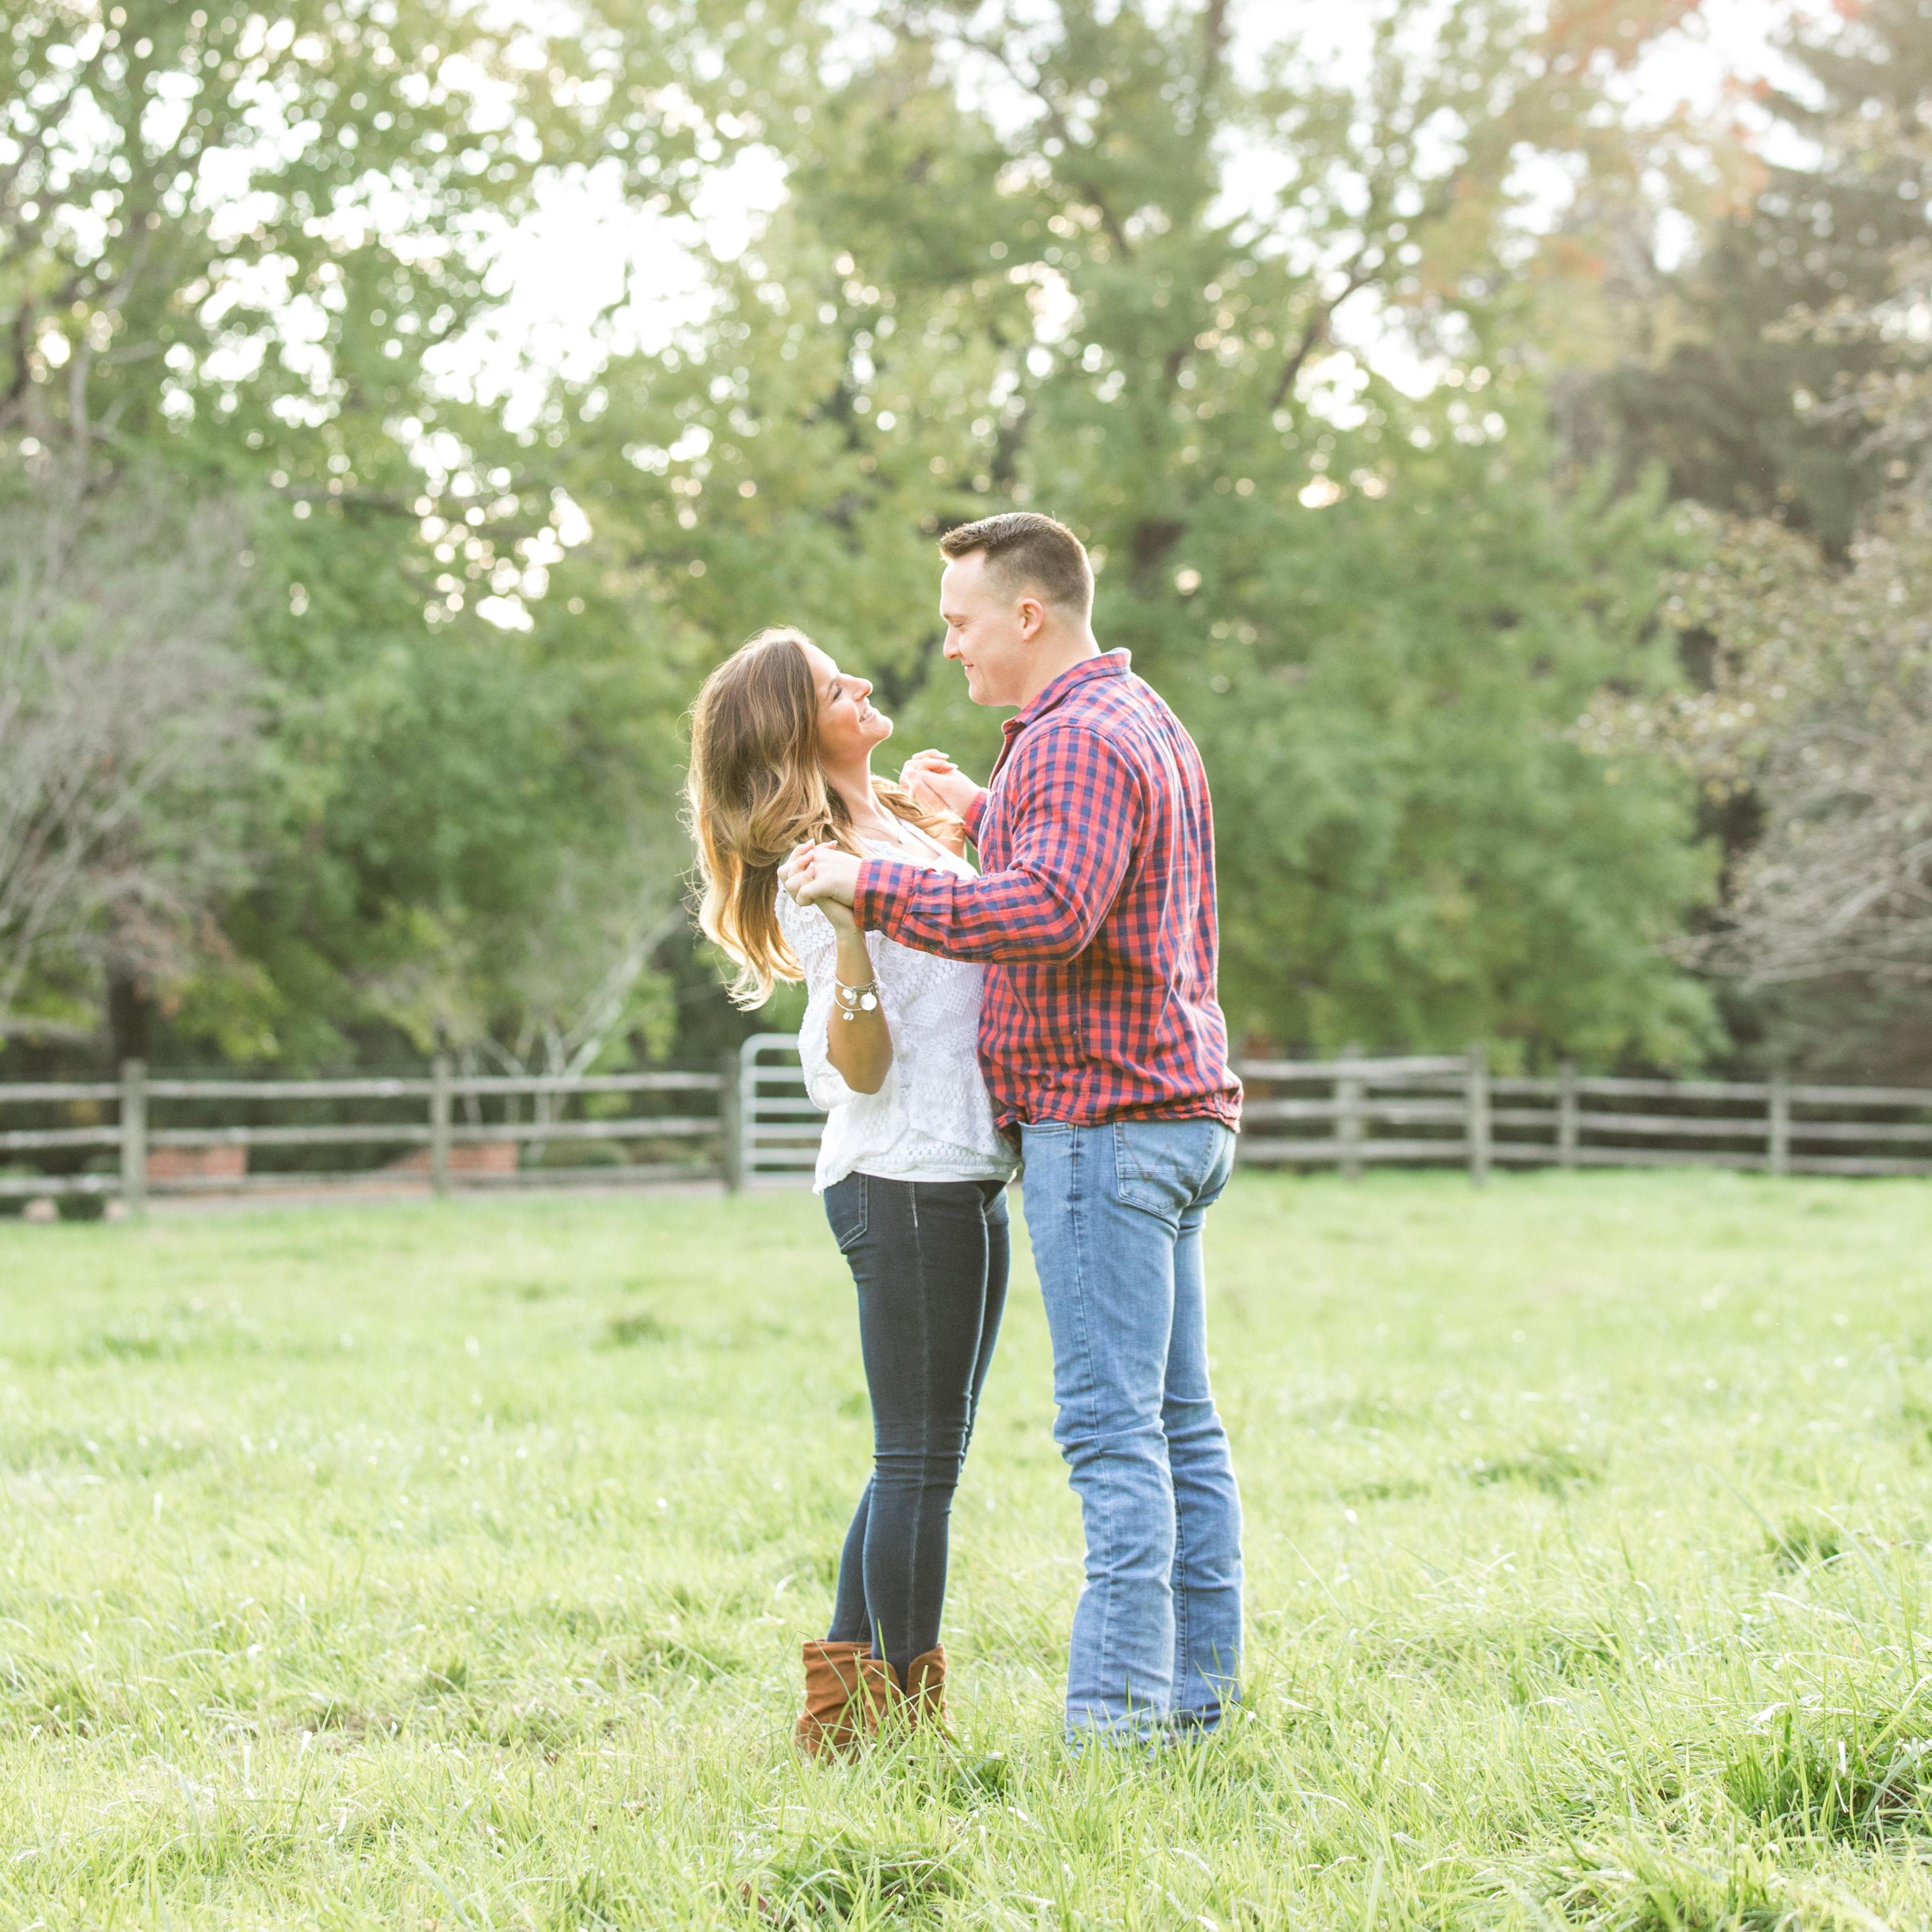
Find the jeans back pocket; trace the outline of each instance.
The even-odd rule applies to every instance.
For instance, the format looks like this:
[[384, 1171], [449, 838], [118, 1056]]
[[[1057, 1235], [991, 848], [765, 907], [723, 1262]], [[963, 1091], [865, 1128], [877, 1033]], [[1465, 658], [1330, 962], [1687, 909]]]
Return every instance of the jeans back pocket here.
[[849, 1255], [866, 1236], [868, 1228], [869, 1204], [867, 1175], [855, 1172], [827, 1188], [824, 1197], [826, 1216], [840, 1252]]
[[1190, 1207], [1216, 1198], [1226, 1183], [1232, 1136], [1226, 1126], [1212, 1118], [1121, 1121], [1112, 1124], [1114, 1195], [1122, 1202], [1175, 1222]]

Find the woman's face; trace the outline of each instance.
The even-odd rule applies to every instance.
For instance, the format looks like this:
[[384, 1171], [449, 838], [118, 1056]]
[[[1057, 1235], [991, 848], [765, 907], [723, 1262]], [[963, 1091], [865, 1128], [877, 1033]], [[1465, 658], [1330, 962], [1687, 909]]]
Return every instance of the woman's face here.
[[829, 768], [849, 768], [863, 764], [873, 747], [890, 736], [893, 729], [892, 719], [874, 708], [868, 700], [872, 685], [865, 679], [841, 672], [830, 656], [814, 645], [802, 646], [818, 694], [818, 730], [822, 763]]

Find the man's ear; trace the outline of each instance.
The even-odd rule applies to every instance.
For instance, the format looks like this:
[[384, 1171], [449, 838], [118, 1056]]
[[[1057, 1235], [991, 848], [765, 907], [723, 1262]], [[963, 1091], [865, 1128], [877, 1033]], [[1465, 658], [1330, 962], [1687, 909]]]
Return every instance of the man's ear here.
[[1016, 610], [1023, 638], [1030, 643], [1036, 638], [1045, 622], [1046, 614], [1043, 603], [1037, 598], [1027, 596], [1019, 600]]

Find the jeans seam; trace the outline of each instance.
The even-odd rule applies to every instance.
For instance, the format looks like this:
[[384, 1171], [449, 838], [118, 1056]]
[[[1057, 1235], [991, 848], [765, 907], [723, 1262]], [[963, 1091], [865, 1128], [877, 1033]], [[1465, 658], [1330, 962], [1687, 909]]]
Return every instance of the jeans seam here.
[[[918, 1483], [910, 1512], [912, 1540], [908, 1566], [908, 1602], [916, 1604], [920, 1600], [920, 1561], [932, 1453], [932, 1348], [931, 1294], [919, 1213], [919, 1186], [914, 1183], [909, 1194], [919, 1327], [919, 1363], [920, 1410], [922, 1418]], [[900, 1634], [900, 1644], [907, 1642], [910, 1633]]]
[[[1081, 1154], [1083, 1136], [1076, 1127], [1068, 1136], [1067, 1217], [1073, 1266], [1076, 1317], [1078, 1324], [1082, 1376], [1089, 1391], [1090, 1413], [1085, 1419], [1094, 1433], [1099, 1435], [1100, 1418], [1093, 1406], [1092, 1390], [1097, 1372], [1088, 1318], [1085, 1238], [1081, 1185]], [[1103, 1659], [1108, 1654], [1114, 1593], [1111, 1579], [1103, 1577], [1101, 1590], [1101, 1616], [1096, 1647], [1098, 1658]], [[1109, 1486], [1104, 1480], [1093, 1487], [1102, 1550], [1111, 1551], [1113, 1543]]]
[[982, 1274], [974, 1355], [968, 1370], [964, 1423], [960, 1447], [960, 1478], [963, 1480], [964, 1465], [976, 1424], [978, 1402], [981, 1394], [981, 1370], [986, 1355], [986, 1329], [988, 1306], [992, 1292], [991, 1275], [992, 1254], [991, 1213], [993, 1198], [982, 1192], [980, 1212], [981, 1234], [986, 1266]]
[[1186, 1695], [1190, 1652], [1187, 1624], [1186, 1554], [1186, 1540], [1178, 1484], [1174, 1484], [1172, 1450], [1168, 1450], [1170, 1484], [1173, 1485], [1175, 1545], [1175, 1556], [1170, 1584], [1174, 1616], [1174, 1673], [1170, 1697], [1170, 1707], [1181, 1702]]

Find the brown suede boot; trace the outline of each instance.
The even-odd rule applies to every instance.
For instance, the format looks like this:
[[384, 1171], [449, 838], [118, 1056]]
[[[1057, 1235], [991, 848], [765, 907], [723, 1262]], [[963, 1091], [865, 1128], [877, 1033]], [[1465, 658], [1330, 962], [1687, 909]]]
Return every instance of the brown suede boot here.
[[856, 1755], [877, 1732], [882, 1714], [898, 1700], [898, 1692], [888, 1665], [871, 1655], [868, 1644], [848, 1641], [808, 1640], [802, 1646], [806, 1693], [804, 1708], [794, 1728], [796, 1744], [811, 1756]]
[[945, 1694], [946, 1661], [943, 1644], [914, 1658], [908, 1666], [903, 1688], [904, 1720], [912, 1726], [934, 1727], [942, 1735], [947, 1735]]

